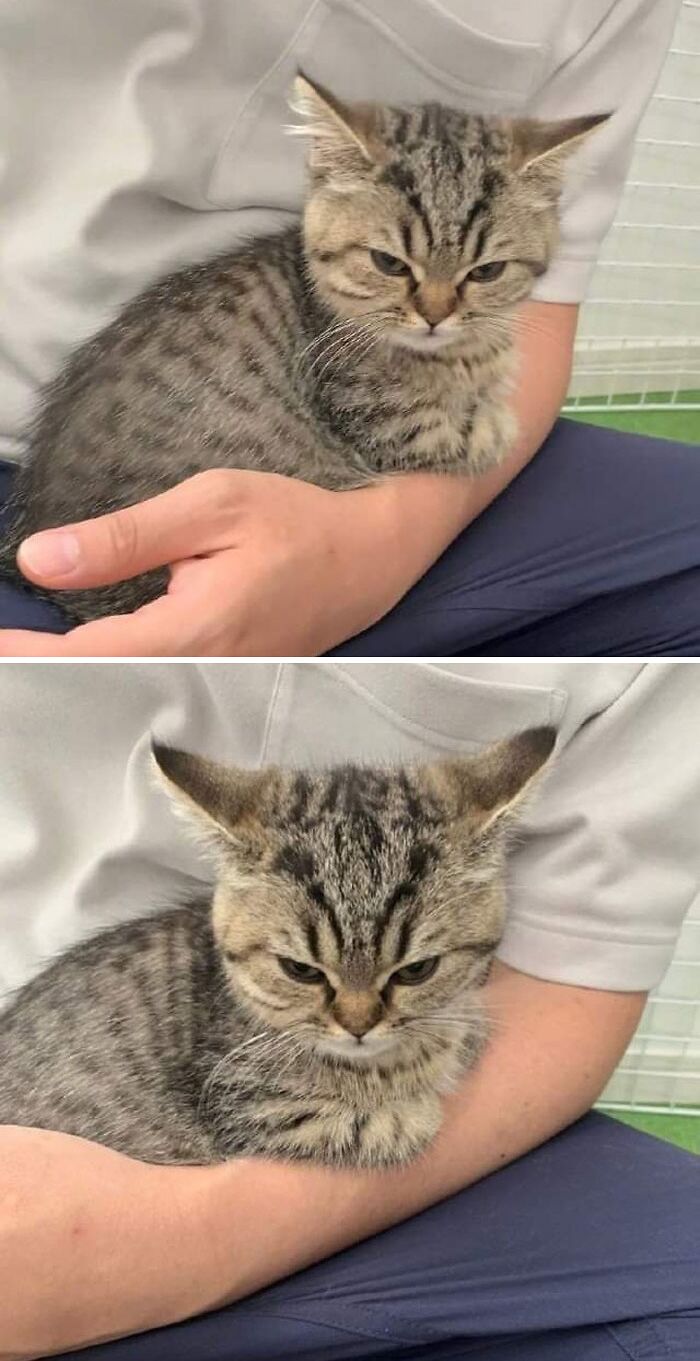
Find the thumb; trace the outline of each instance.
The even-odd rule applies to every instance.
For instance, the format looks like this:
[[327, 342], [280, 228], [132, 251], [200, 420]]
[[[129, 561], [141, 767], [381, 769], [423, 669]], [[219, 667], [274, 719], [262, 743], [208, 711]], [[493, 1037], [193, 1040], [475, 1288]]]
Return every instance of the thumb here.
[[24, 575], [36, 584], [68, 589], [97, 586], [123, 580], [176, 561], [230, 546], [233, 512], [236, 505], [235, 486], [236, 472], [219, 471], [200, 474], [151, 499], [100, 517], [36, 534], [24, 540], [18, 551], [17, 562]]

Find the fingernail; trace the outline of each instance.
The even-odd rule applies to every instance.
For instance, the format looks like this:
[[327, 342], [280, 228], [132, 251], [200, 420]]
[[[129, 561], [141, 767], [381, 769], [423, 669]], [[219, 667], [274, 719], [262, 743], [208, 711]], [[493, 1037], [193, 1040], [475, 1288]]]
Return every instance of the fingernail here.
[[80, 545], [76, 535], [62, 531], [50, 531], [29, 537], [23, 542], [19, 551], [20, 564], [34, 574], [43, 577], [60, 577], [71, 574], [78, 565], [80, 557]]

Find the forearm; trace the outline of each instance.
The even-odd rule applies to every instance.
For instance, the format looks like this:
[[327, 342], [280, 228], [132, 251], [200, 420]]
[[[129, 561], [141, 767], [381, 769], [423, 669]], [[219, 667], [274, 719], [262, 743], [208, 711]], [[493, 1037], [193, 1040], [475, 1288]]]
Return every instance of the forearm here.
[[382, 560], [399, 582], [397, 599], [426, 571], [454, 538], [498, 496], [535, 455], [557, 419], [569, 386], [578, 312], [577, 305], [531, 302], [522, 307], [517, 331], [518, 376], [512, 399], [520, 433], [508, 457], [496, 468], [476, 478], [438, 476], [419, 473], [404, 475], [364, 494], [382, 499], [382, 511], [391, 537]]
[[190, 1220], [201, 1250], [200, 1285], [202, 1310], [241, 1297], [411, 1215], [466, 1186], [534, 1148], [586, 1112], [598, 1096], [636, 1029], [644, 1002], [642, 994], [617, 994], [544, 983], [499, 965], [487, 990], [494, 1035], [479, 1068], [448, 1101], [441, 1137], [421, 1161], [397, 1172], [377, 1174], [327, 1172], [318, 1168], [254, 1162], [235, 1163], [200, 1174], [200, 1184], [190, 1183], [196, 1209]]
[[[242, 1297], [413, 1214], [529, 1151], [586, 1111], [598, 1095], [636, 1028], [645, 998], [640, 994], [619, 994], [548, 984], [498, 965], [486, 992], [494, 1033], [479, 1067], [447, 1102], [445, 1124], [435, 1144], [419, 1162], [399, 1171], [370, 1174], [248, 1160], [211, 1168], [149, 1167], [89, 1143], [39, 1131], [0, 1131], [0, 1274], [7, 1288], [0, 1309], [0, 1359], [46, 1355], [105, 1339], [161, 1326]], [[34, 1195], [40, 1166], [42, 1197]]]

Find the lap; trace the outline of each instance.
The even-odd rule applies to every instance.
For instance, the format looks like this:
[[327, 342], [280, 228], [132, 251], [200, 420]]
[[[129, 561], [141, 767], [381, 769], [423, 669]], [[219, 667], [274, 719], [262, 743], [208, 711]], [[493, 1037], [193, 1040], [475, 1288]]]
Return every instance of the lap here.
[[454, 1356], [479, 1361], [660, 1361], [669, 1355], [700, 1355], [700, 1159], [599, 1115], [591, 1115], [528, 1156], [418, 1216], [227, 1309], [153, 1333], [86, 1350], [86, 1361], [211, 1361], [236, 1354], [236, 1361], [265, 1361], [278, 1356], [301, 1361], [342, 1361], [346, 1358], [382, 1358], [386, 1361], [435, 1361]]
[[690, 634], [691, 656], [700, 637], [700, 618], [695, 581], [684, 574], [700, 570], [700, 448], [560, 420], [536, 457], [515, 481], [454, 543], [390, 614], [360, 636], [338, 647], [336, 655], [360, 656], [403, 655], [632, 655], [676, 652], [673, 615], [679, 615], [676, 631]]

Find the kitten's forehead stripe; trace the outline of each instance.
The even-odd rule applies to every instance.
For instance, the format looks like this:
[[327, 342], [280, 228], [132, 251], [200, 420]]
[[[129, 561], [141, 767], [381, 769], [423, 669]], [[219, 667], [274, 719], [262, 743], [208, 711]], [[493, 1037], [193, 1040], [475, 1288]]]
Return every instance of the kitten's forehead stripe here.
[[435, 845], [425, 842], [418, 842], [411, 847], [409, 859], [409, 866], [413, 883], [424, 877], [428, 869], [433, 866], [437, 858], [437, 851]]
[[315, 922], [309, 918], [305, 921], [304, 925], [309, 952], [314, 959], [318, 959], [319, 949], [319, 944], [318, 931]]
[[376, 953], [380, 953], [382, 942], [387, 930], [389, 923], [393, 918], [398, 907], [414, 896], [416, 891], [416, 885], [408, 881], [402, 881], [389, 896], [382, 911], [377, 914], [373, 935], [373, 946]]
[[488, 202], [486, 198], [482, 196], [475, 199], [463, 224], [460, 230], [459, 244], [460, 250], [464, 250], [469, 236], [478, 219], [484, 214], [488, 207]]
[[430, 219], [426, 211], [420, 206], [417, 212], [425, 233], [428, 249], [431, 253], [434, 248], [435, 242], [435, 238], [433, 230], [431, 226]]
[[474, 258], [479, 259], [482, 253], [488, 232], [488, 223], [481, 223], [476, 240], [474, 251]]
[[317, 880], [307, 880], [305, 883], [309, 896], [316, 904], [324, 909], [328, 907], [328, 901], [322, 883]]
[[397, 945], [396, 960], [397, 962], [407, 954], [412, 936], [412, 924], [411, 919], [407, 917], [402, 921]]
[[316, 873], [316, 863], [313, 855], [308, 847], [302, 847], [286, 844], [278, 853], [273, 864], [273, 869], [290, 874], [294, 879], [304, 882], [312, 880]]
[[416, 883], [412, 880], [402, 880], [388, 897], [385, 907], [385, 912], [390, 915], [395, 908], [401, 901], [415, 896], [416, 888]]
[[311, 789], [311, 785], [307, 776], [303, 772], [296, 775], [293, 793], [294, 797], [294, 801], [290, 815], [292, 821], [300, 821], [307, 811]]
[[324, 918], [328, 923], [335, 938], [339, 956], [342, 956], [346, 944], [341, 924], [334, 908], [325, 898], [321, 909]]

